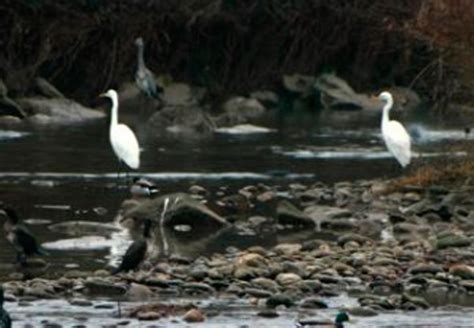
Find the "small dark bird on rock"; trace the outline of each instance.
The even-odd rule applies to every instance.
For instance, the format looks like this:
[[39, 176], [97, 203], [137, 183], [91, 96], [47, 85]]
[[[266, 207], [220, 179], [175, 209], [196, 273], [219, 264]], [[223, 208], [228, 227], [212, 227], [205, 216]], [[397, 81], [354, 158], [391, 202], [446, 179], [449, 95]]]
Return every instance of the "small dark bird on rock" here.
[[4, 292], [3, 287], [0, 286], [0, 328], [11, 328], [12, 326], [11, 318], [10, 317], [9, 313], [3, 308], [4, 300]]
[[23, 223], [21, 221], [14, 210], [6, 206], [3, 210], [6, 217], [3, 227], [5, 232], [6, 238], [14, 247], [17, 253], [17, 261], [22, 265], [26, 264], [26, 260], [28, 256], [39, 255], [49, 255], [38, 243], [36, 239]]
[[118, 268], [117, 268], [112, 271], [112, 276], [119, 273], [137, 269], [144, 259], [145, 259], [148, 247], [147, 240], [151, 235], [150, 231], [151, 229], [152, 221], [146, 218], [143, 223], [144, 224], [143, 237], [135, 241], [130, 245], [122, 259], [122, 261]]

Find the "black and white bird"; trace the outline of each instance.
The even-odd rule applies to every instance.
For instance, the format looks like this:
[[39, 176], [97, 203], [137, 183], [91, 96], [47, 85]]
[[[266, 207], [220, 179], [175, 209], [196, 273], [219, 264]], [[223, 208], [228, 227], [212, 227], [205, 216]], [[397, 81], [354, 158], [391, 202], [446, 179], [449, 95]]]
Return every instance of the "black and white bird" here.
[[17, 261], [22, 265], [26, 264], [27, 257], [35, 255], [49, 255], [47, 251], [42, 248], [33, 235], [23, 223], [12, 208], [7, 207], [2, 210], [6, 218], [3, 227], [7, 239], [14, 247], [17, 253]]
[[3, 306], [4, 302], [4, 292], [3, 287], [0, 286], [0, 328], [11, 328], [12, 326], [12, 322], [9, 313], [5, 310]]
[[158, 194], [159, 191], [156, 185], [156, 184], [149, 180], [144, 178], [135, 177], [133, 180], [133, 184], [130, 188], [130, 192], [132, 196], [136, 198], [151, 197], [157, 194]]
[[135, 40], [135, 44], [137, 47], [137, 68], [135, 76], [135, 80], [138, 88], [147, 96], [151, 98], [160, 99], [160, 93], [164, 90], [159, 86], [157, 84], [153, 72], [148, 69], [145, 64], [144, 59], [144, 44], [143, 39], [140, 37]]
[[113, 275], [117, 274], [121, 272], [125, 272], [137, 269], [141, 263], [145, 260], [148, 248], [148, 240], [151, 236], [152, 221], [146, 218], [143, 222], [143, 237], [135, 241], [131, 244], [122, 258], [121, 264], [115, 269], [112, 272]]

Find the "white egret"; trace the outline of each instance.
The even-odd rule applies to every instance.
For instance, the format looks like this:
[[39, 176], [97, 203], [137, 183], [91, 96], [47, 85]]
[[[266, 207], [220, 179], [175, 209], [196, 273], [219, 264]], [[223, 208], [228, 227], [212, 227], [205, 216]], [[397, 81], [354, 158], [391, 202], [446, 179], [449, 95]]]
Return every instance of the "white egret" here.
[[402, 167], [406, 167], [410, 163], [411, 157], [411, 140], [409, 135], [401, 123], [397, 121], [389, 119], [389, 112], [393, 105], [393, 98], [391, 94], [385, 91], [379, 95], [379, 99], [382, 100], [384, 104], [381, 125], [382, 135], [386, 145], [391, 154], [395, 157]]
[[163, 90], [158, 86], [157, 86], [154, 74], [146, 66], [144, 60], [144, 44], [143, 39], [140, 37], [135, 40], [137, 48], [138, 63], [135, 78], [136, 83], [139, 89], [147, 96], [152, 98], [159, 99], [159, 94], [157, 94]]
[[140, 162], [139, 158], [140, 152], [138, 141], [134, 133], [127, 125], [118, 123], [118, 96], [116, 90], [111, 89], [100, 96], [102, 96], [110, 98], [112, 102], [110, 132], [109, 137], [112, 148], [119, 160], [125, 162], [131, 169], [138, 169]]

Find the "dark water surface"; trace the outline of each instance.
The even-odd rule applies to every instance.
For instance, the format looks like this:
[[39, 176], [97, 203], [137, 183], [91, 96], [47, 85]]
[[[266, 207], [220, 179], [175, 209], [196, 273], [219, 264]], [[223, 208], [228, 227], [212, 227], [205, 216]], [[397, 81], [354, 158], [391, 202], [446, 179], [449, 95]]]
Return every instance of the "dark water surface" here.
[[[334, 119], [324, 122], [314, 116], [293, 117], [269, 123], [278, 132], [260, 135], [235, 136], [219, 134], [202, 139], [177, 137], [149, 138], [132, 115], [126, 119], [137, 130], [142, 148], [140, 170], [135, 175], [149, 177], [157, 182], [161, 193], [185, 191], [195, 183], [214, 191], [225, 185], [234, 190], [249, 184], [260, 183], [286, 185], [295, 181], [311, 182], [322, 181], [329, 182], [362, 179], [392, 177], [403, 173], [385, 149], [380, 137], [378, 119], [361, 124]], [[106, 120], [92, 124], [44, 129], [25, 129], [21, 131], [0, 130], [0, 200], [13, 205], [24, 219], [39, 219], [48, 221], [29, 226], [43, 243], [69, 238], [63, 234], [49, 231], [48, 224], [74, 220], [112, 222], [122, 201], [129, 197], [126, 178], [117, 179], [118, 164], [108, 142], [108, 126]], [[466, 137], [462, 128], [431, 125], [413, 128], [415, 157], [413, 167], [429, 161], [444, 160], [456, 161], [466, 155], [462, 145], [472, 139]], [[111, 252], [120, 255], [128, 241], [122, 236], [125, 243], [115, 250], [106, 249], [83, 251], [52, 251], [52, 269], [61, 271], [73, 266], [83, 270], [104, 268], [110, 260]], [[285, 240], [276, 236], [247, 236], [235, 234], [231, 231], [206, 241], [200, 249], [204, 253], [223, 250], [229, 246], [245, 247], [255, 244], [270, 246]], [[14, 256], [11, 247], [4, 238], [0, 238], [0, 275], [5, 276], [12, 272]], [[421, 327], [434, 321], [406, 314], [392, 314], [408, 327]], [[285, 327], [294, 319], [289, 315], [270, 327]], [[364, 325], [355, 324], [354, 327], [371, 327], [372, 318], [364, 321]], [[465, 313], [457, 326], [467, 327]], [[384, 327], [393, 326], [387, 316]], [[214, 326], [225, 327], [224, 323], [218, 320]], [[98, 214], [97, 209], [106, 209], [105, 214]], [[24, 309], [14, 309], [26, 315]], [[449, 327], [441, 324], [429, 327]], [[471, 312], [467, 317], [474, 323]], [[234, 321], [228, 327], [237, 327]]]
[[[173, 136], [150, 138], [150, 133], [138, 122], [139, 116], [129, 113], [123, 119], [137, 131], [142, 149], [140, 170], [129, 174], [139, 176], [146, 176], [158, 183], [161, 193], [185, 191], [193, 184], [200, 184], [214, 192], [223, 186], [229, 186], [232, 191], [249, 184], [262, 182], [268, 184], [284, 186], [295, 181], [315, 182], [322, 181], [328, 182], [361, 179], [390, 177], [402, 174], [402, 170], [384, 147], [378, 129], [378, 119], [348, 121], [337, 116], [325, 120], [313, 115], [289, 116], [284, 119], [268, 122], [267, 126], [274, 128], [278, 132], [253, 135], [233, 135], [217, 134], [204, 138]], [[123, 174], [118, 180], [117, 175], [119, 167], [108, 141], [108, 120], [104, 120], [90, 124], [38, 129], [0, 130], [0, 200], [13, 205], [23, 218], [47, 220], [51, 223], [75, 220], [112, 222], [122, 201], [129, 197], [127, 181]], [[428, 161], [441, 160], [457, 160], [465, 155], [460, 145], [467, 141], [462, 128], [428, 127], [415, 126], [410, 128], [415, 138], [415, 155], [413, 167]], [[72, 258], [68, 252], [54, 252], [55, 264], [59, 269], [72, 261], [76, 262], [84, 269], [104, 267], [106, 250], [79, 252]], [[271, 245], [279, 241], [246, 236], [230, 236], [226, 233], [219, 244], [219, 237], [208, 244], [212, 251], [221, 251], [230, 245], [244, 247], [255, 243]], [[43, 242], [66, 238], [62, 234], [52, 232], [46, 227], [50, 224], [38, 224], [30, 227]], [[9, 264], [13, 258], [11, 250], [5, 240], [0, 238], [0, 261]], [[96, 208], [106, 208], [106, 213], [102, 216], [97, 214]], [[2, 265], [0, 273], [10, 269], [9, 265]]]

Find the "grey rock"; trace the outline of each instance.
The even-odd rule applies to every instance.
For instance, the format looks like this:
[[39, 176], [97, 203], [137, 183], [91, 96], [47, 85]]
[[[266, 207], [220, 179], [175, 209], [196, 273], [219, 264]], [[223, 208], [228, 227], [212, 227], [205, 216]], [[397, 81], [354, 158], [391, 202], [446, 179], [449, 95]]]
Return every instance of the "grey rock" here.
[[328, 307], [327, 303], [320, 299], [315, 297], [310, 297], [303, 300], [300, 305], [302, 308], [319, 309], [323, 309], [328, 308]]
[[305, 226], [314, 227], [315, 223], [310, 217], [301, 211], [288, 201], [283, 200], [278, 203], [276, 211], [277, 219], [280, 224], [285, 224], [300, 226]]
[[467, 247], [471, 245], [471, 240], [468, 238], [462, 235], [452, 234], [445, 234], [447, 235], [438, 236], [437, 242], [436, 243], [436, 247], [439, 249], [443, 249], [453, 247]]
[[48, 99], [42, 98], [22, 98], [17, 100], [18, 104], [32, 117], [28, 117], [28, 122], [35, 124], [67, 124], [83, 122], [105, 118], [105, 114], [99, 111], [87, 108], [71, 100], [63, 98]]
[[276, 282], [283, 286], [297, 285], [302, 282], [302, 278], [296, 274], [294, 273], [281, 273], [279, 274], [278, 274], [276, 278], [275, 277]]
[[266, 302], [266, 306], [269, 308], [275, 308], [281, 305], [282, 305], [288, 308], [292, 307], [295, 303], [294, 299], [290, 295], [284, 294], [277, 294], [268, 298]]
[[[204, 226], [218, 228], [230, 225], [226, 220], [214, 212], [205, 205], [197, 201], [185, 193], [176, 193], [161, 196], [151, 199], [145, 199], [134, 207], [130, 208], [124, 212], [123, 217], [131, 217], [139, 219], [151, 219], [159, 222], [163, 216], [163, 222], [165, 226], [171, 226], [184, 224], [189, 225], [195, 230]], [[166, 210], [163, 214], [166, 202], [167, 204]]]
[[223, 113], [216, 120], [216, 124], [221, 127], [224, 126], [232, 126], [245, 123], [250, 123], [259, 118], [266, 112], [266, 108], [256, 99], [241, 97], [234, 97], [226, 101], [223, 105]]
[[419, 264], [409, 269], [409, 273], [416, 275], [416, 274], [427, 273], [435, 274], [439, 272], [443, 272], [443, 270], [441, 266], [434, 264]]
[[63, 94], [55, 87], [49, 82], [45, 79], [41, 77], [37, 77], [34, 81], [36, 87], [40, 93], [44, 96], [48, 98], [65, 98]]
[[104, 279], [98, 278], [90, 278], [86, 280], [85, 279], [84, 284], [87, 289], [88, 293], [93, 295], [110, 296], [117, 296], [126, 295], [127, 289], [124, 285], [120, 284], [115, 284], [108, 281]]
[[195, 136], [206, 135], [210, 135], [214, 130], [216, 126], [211, 117], [202, 109], [196, 106], [191, 107], [183, 106], [166, 106], [159, 111], [153, 114], [149, 119], [147, 123], [147, 127], [149, 134], [153, 137], [166, 133], [178, 134]]
[[261, 298], [267, 298], [271, 296], [272, 296], [272, 292], [260, 289], [254, 288], [245, 288], [247, 289], [243, 289], [243, 293], [247, 294], [254, 297]]
[[345, 234], [339, 237], [337, 241], [338, 245], [342, 246], [347, 243], [353, 241], [354, 241], [361, 245], [366, 243], [371, 242], [371, 239], [367, 237], [358, 234], [348, 233], [350, 234]]
[[270, 309], [264, 309], [266, 310], [262, 310], [257, 313], [257, 316], [269, 319], [274, 318], [280, 317], [279, 316], [278, 312], [275, 311]]

